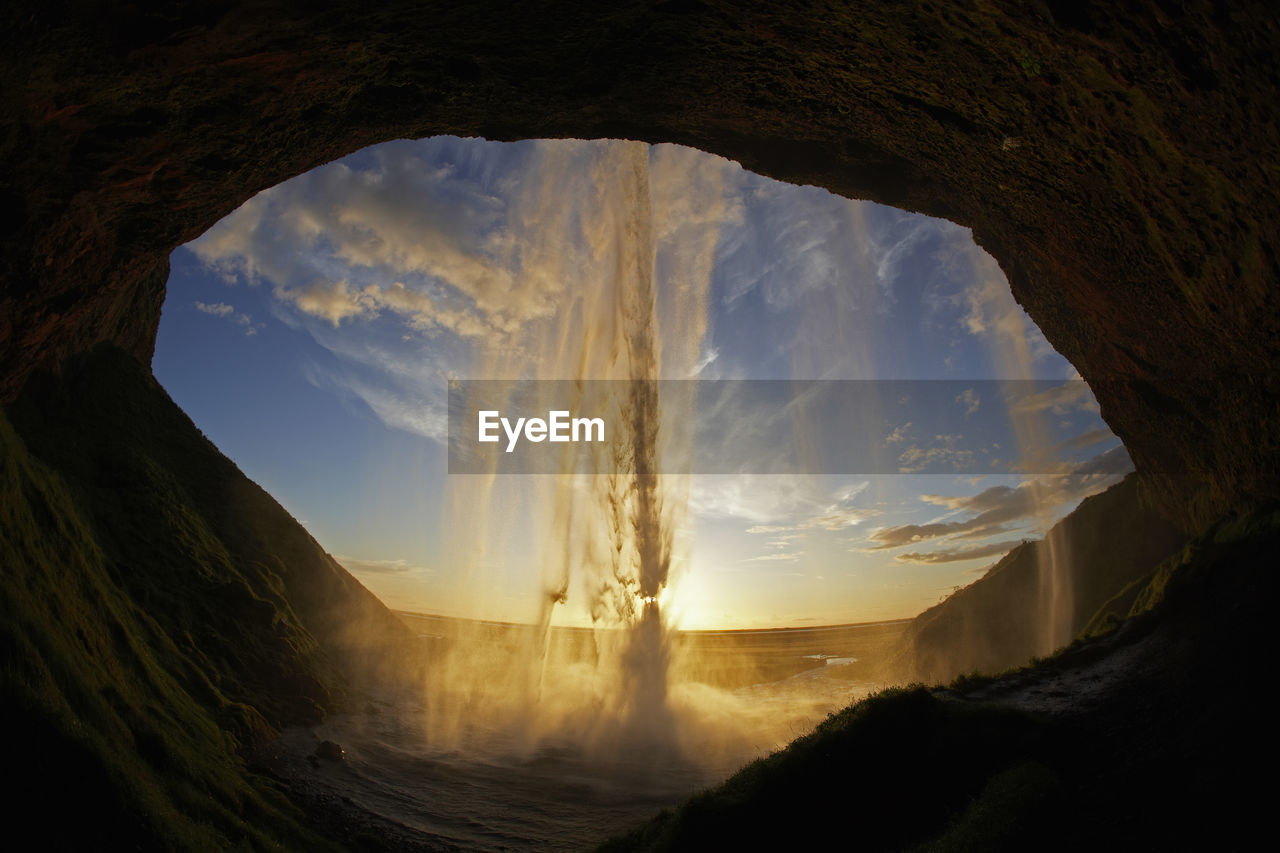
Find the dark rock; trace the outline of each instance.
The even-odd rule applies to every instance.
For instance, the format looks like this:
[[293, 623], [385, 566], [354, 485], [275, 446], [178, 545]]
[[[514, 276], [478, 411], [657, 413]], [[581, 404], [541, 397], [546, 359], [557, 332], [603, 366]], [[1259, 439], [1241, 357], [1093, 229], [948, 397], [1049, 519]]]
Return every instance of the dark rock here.
[[[946, 682], [962, 674], [975, 672], [994, 673], [1027, 663], [1032, 657], [1046, 656], [1070, 642], [1112, 598], [1182, 548], [1187, 538], [1145, 503], [1137, 475], [1131, 474], [1124, 481], [1086, 500], [1051, 529], [1046, 539], [1021, 544], [1004, 556], [979, 579], [918, 615], [904, 634], [902, 651], [887, 668], [895, 677], [931, 683]], [[1061, 574], [1055, 582], [1052, 572], [1056, 555]], [[1055, 590], [1054, 596], [1046, 596], [1045, 590]]]
[[[687, 144], [736, 159], [757, 172], [966, 224], [1001, 264], [1016, 296], [1058, 350], [1080, 370], [1162, 506], [1192, 524], [1280, 498], [1280, 194], [1277, 190], [1280, 27], [1268, 3], [1172, 0], [1107, 3], [983, 4], [865, 2], [827, 5], [821, 15], [797, 4], [622, 4], [601, 16], [597, 4], [511, 4], [498, 15], [486, 4], [356, 3], [180, 3], [159, 14], [135, 4], [47, 4], [16, 0], [0, 16], [0, 158], [0, 403], [22, 399], [1, 433], [5, 515], [1, 645], [15, 664], [0, 681], [12, 731], [32, 731], [11, 763], [35, 771], [13, 813], [72, 799], [91, 810], [79, 821], [33, 820], [50, 848], [99, 849], [106, 839], [162, 850], [192, 839], [216, 850], [256, 837], [236, 815], [258, 815], [285, 847], [316, 850], [318, 840], [265, 800], [252, 805], [235, 785], [232, 746], [212, 717], [232, 701], [256, 710], [231, 716], [243, 741], [261, 740], [274, 725], [312, 718], [344, 680], [331, 670], [330, 653], [343, 650], [354, 612], [394, 636], [393, 618], [277, 506], [215, 452], [158, 388], [137, 381], [154, 348], [170, 253], [262, 189], [375, 142], [448, 133], [499, 138], [616, 136]], [[141, 708], [156, 708], [195, 757], [155, 770], [120, 744]], [[1245, 678], [1234, 676], [1194, 692], [1224, 701], [1199, 732], [1261, 730], [1221, 721], [1264, 719], [1261, 701], [1230, 707]], [[1225, 763], [1174, 806], [1220, 830], [1224, 815], [1266, 814], [1262, 802], [1206, 813], [1196, 796], [1225, 780], [1252, 778]], [[137, 704], [76, 706], [104, 676], [135, 685]], [[1226, 613], [1235, 604], [1274, 601], [1235, 589], [1185, 606]], [[1102, 815], [1140, 815], [1155, 797], [1129, 806], [1119, 799], [1085, 803]], [[83, 620], [97, 644], [91, 653], [66, 642], [66, 619]], [[129, 357], [94, 361], [77, 390], [73, 377], [101, 343], [120, 347]], [[191, 790], [230, 792], [195, 814]], [[1214, 756], [1252, 755], [1230, 738], [1213, 747]], [[201, 538], [155, 524], [195, 519]], [[1157, 737], [1131, 737], [1165, 766]], [[1223, 559], [1208, 569], [1229, 579], [1240, 561]], [[1094, 838], [1110, 836], [1103, 820], [1079, 824]], [[1231, 649], [1265, 649], [1265, 638], [1247, 636]], [[1176, 692], [1150, 714], [1182, 706]], [[71, 713], [37, 713], [54, 701]]]
[[602, 18], [594, 6], [515, 4], [501, 14], [465, 3], [428, 15], [418, 3], [392, 0], [370, 15], [366, 4], [339, 0], [314, 13], [302, 6], [251, 3], [195, 4], [161, 17], [122, 5], [106, 23], [89, 6], [50, 16], [39, 3], [19, 3], [5, 26], [1, 197], [13, 225], [0, 236], [0, 398], [11, 400], [34, 370], [109, 341], [149, 361], [163, 298], [168, 254], [260, 190], [373, 142], [446, 133], [494, 138], [615, 136], [688, 144], [736, 159], [757, 172], [955, 220], [999, 260], [1017, 297], [1047, 336], [1093, 386], [1107, 421], [1154, 484], [1158, 501], [1190, 524], [1280, 497], [1280, 265], [1280, 202], [1275, 173], [1280, 29], [1268, 4], [1187, 0], [1109, 5], [1031, 4], [839, 4], [816, 16], [786, 3], [726, 8], [714, 3], [634, 4]]
[[342, 761], [345, 757], [345, 752], [341, 746], [335, 742], [330, 740], [324, 740], [316, 747], [315, 756], [320, 759], [330, 761]]

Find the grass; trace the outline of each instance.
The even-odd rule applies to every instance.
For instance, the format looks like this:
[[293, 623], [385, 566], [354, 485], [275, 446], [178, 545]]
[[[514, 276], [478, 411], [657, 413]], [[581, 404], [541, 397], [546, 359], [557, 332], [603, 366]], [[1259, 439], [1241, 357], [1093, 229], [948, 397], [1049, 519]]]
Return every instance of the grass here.
[[[55, 848], [80, 844], [102, 850], [125, 838], [148, 849], [277, 849], [285, 840], [324, 848], [322, 842], [295, 826], [296, 810], [267, 788], [254, 788], [236, 752], [237, 740], [218, 725], [218, 709], [235, 707], [210, 684], [198, 684], [197, 668], [115, 582], [89, 523], [60, 476], [32, 458], [7, 419], [0, 422], [2, 519], [0, 553], [7, 581], [0, 589], [0, 646], [3, 650], [3, 692], [10, 764], [21, 783], [14, 804], [19, 815], [47, 814], [45, 838]], [[262, 725], [260, 716], [240, 705], [241, 726]]]
[[[40, 824], [48, 848], [96, 849], [125, 843], [144, 849], [225, 850], [332, 849], [361, 839], [321, 838], [273, 783], [253, 772], [244, 755], [282, 725], [309, 722], [357, 688], [353, 662], [368, 662], [346, 625], [393, 648], [399, 623], [330, 559], [290, 517], [216, 451], [136, 362], [119, 351], [103, 350], [69, 367], [60, 380], [37, 384], [0, 416], [0, 694], [12, 740], [7, 757], [24, 784], [11, 805]], [[784, 750], [752, 764], [724, 783], [605, 846], [611, 850], [694, 849], [718, 845], [793, 847], [819, 843], [829, 832], [853, 836], [864, 849], [1027, 849], [1079, 843], [1104, 830], [1124, 842], [1179, 840], [1192, 797], [1242, 796], [1226, 756], [1247, 753], [1238, 714], [1254, 706], [1247, 650], [1264, 648], [1272, 546], [1280, 537], [1280, 520], [1248, 517], [1215, 528], [1140, 584], [1128, 609], [1130, 628], [1103, 639], [1110, 644], [1174, 629], [1185, 641], [1101, 713], [1063, 722], [955, 696], [999, 681], [972, 675], [953, 681], [951, 694], [918, 686], [888, 690], [840, 712]], [[1100, 657], [1101, 644], [1084, 641], [1018, 675], [1040, 679]], [[72, 803], [78, 820], [64, 819]]]
[[[1156, 571], [1123, 629], [1100, 639], [1081, 638], [1055, 655], [1000, 676], [962, 675], [945, 692], [914, 686], [883, 691], [845, 709], [778, 753], [750, 764], [721, 785], [605, 844], [601, 851], [732, 849], [808, 849], [836, 836], [863, 850], [1071, 850], [1102, 844], [1109, 849], [1231, 848], [1266, 828], [1269, 807], [1249, 770], [1254, 752], [1271, 736], [1260, 677], [1269, 672], [1270, 621], [1277, 583], [1270, 563], [1280, 539], [1280, 511], [1261, 512], [1217, 525]], [[1083, 672], [1115, 651], [1143, 643], [1141, 662], [1085, 708], [1050, 719], [972, 697], [978, 690], [1007, 685], [1048, 689], [1058, 675]]]
[[396, 640], [397, 621], [377, 622], [381, 605], [332, 562], [299, 526], [206, 441], [135, 360], [117, 351], [104, 350], [72, 367], [62, 381], [36, 388], [0, 413], [0, 680], [11, 771], [21, 783], [11, 808], [41, 822], [42, 848], [93, 849], [135, 845], [143, 849], [221, 850], [336, 849], [333, 843], [306, 829], [301, 814], [271, 782], [252, 772], [244, 757], [282, 726], [316, 721], [355, 684], [346, 654], [356, 649], [341, 627], [346, 619], [385, 647]]
[[[906, 843], [922, 843], [959, 820], [971, 802], [982, 800], [993, 779], [1015, 771], [1032, 757], [1053, 750], [1053, 725], [1015, 711], [979, 707], [940, 699], [919, 685], [882, 691], [834, 715], [783, 750], [749, 764], [721, 786], [701, 794], [632, 833], [602, 846], [601, 851], [731, 848], [774, 849], [806, 849], [821, 842], [837, 823], [862, 849], [886, 849]], [[845, 820], [853, 814], [876, 818]], [[955, 830], [974, 835], [975, 827]], [[985, 795], [993, 810], [994, 794]]]

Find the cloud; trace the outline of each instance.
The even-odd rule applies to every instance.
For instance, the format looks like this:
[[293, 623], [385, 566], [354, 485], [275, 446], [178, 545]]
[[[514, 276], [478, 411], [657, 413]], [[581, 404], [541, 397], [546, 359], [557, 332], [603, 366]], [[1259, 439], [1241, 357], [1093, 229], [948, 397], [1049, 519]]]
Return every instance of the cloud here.
[[[723, 485], [734, 484], [736, 497], [754, 501], [759, 510], [750, 515], [743, 512], [729, 515], [754, 522], [745, 533], [771, 535], [771, 546], [778, 547], [811, 531], [838, 532], [860, 525], [882, 513], [876, 507], [851, 507], [851, 502], [870, 487], [869, 479], [843, 485], [832, 492], [823, 492], [812, 478], [772, 476], [765, 480], [746, 475], [746, 478], [700, 478], [696, 480], [722, 480]], [[786, 495], [782, 501], [776, 499], [779, 493]]]
[[360, 400], [386, 425], [443, 443], [447, 441], [448, 410], [447, 405], [447, 355], [419, 340], [388, 337], [346, 335], [330, 327], [311, 330], [321, 344], [337, 356], [336, 364], [307, 363], [303, 367], [304, 377], [314, 386], [351, 395]]
[[[708, 347], [691, 370], [689, 374], [689, 378], [698, 378], [719, 358], [719, 351], [714, 348]], [[708, 371], [708, 376], [701, 378], [714, 378]]]
[[520, 271], [512, 256], [520, 250], [500, 226], [515, 202], [502, 202], [481, 179], [430, 163], [419, 146], [393, 145], [376, 149], [367, 167], [355, 168], [342, 161], [317, 169], [257, 195], [188, 247], [208, 265], [230, 276], [272, 283], [277, 299], [335, 326], [350, 319], [375, 317], [383, 311], [398, 314], [414, 328], [444, 327], [474, 335], [476, 323], [495, 335], [511, 331], [530, 319], [550, 314], [552, 305], [545, 290], [558, 291], [564, 284], [533, 270]]
[[[798, 475], [774, 475], [735, 474], [731, 475], [701, 475], [691, 478], [688, 508], [697, 516], [714, 519], [735, 519], [758, 525], [776, 525], [780, 520], [811, 514], [828, 504], [831, 498], [810, 478]], [[777, 532], [789, 530], [791, 525], [783, 525]]]
[[1085, 448], [1096, 444], [1115, 439], [1114, 434], [1107, 428], [1098, 428], [1074, 437], [1059, 444], [1054, 448], [1055, 452]]
[[[832, 490], [825, 490], [820, 481], [810, 477], [773, 475], [766, 477], [741, 475], [737, 476], [706, 476], [695, 478], [691, 496], [691, 505], [699, 514], [738, 518], [753, 522], [745, 531], [749, 534], [774, 536], [773, 542], [785, 542], [810, 531], [836, 532], [860, 525], [865, 521], [880, 515], [880, 509], [851, 506], [852, 502], [870, 487], [870, 481], [848, 483]], [[720, 487], [719, 513], [712, 513], [703, 489], [711, 482]]]
[[[384, 144], [312, 171], [260, 193], [186, 248], [229, 280], [269, 287], [275, 315], [338, 355], [340, 367], [325, 366], [332, 382], [360, 395], [377, 413], [396, 413], [387, 423], [399, 427], [420, 422], [386, 400], [417, 400], [421, 383], [357, 355], [366, 349], [394, 350], [392, 339], [402, 340], [401, 354], [430, 376], [446, 363], [485, 376], [537, 375], [576, 376], [584, 364], [608, 379], [615, 333], [590, 327], [617, 316], [624, 284], [617, 273], [628, 268], [637, 211], [643, 210], [641, 235], [652, 235], [653, 268], [661, 277], [656, 303], [663, 375], [684, 377], [711, 364], [716, 350], [704, 351], [705, 299], [719, 228], [742, 214], [723, 198], [727, 175], [744, 172], [739, 165], [678, 146], [571, 140], [504, 143], [438, 138]], [[413, 345], [428, 341], [433, 345], [425, 356]], [[649, 196], [642, 208], [633, 198], [639, 191]]]
[[236, 314], [234, 307], [228, 304], [220, 302], [209, 304], [197, 300], [194, 304], [196, 309], [206, 314], [228, 320], [244, 328], [244, 332], [246, 336], [256, 335], [259, 329], [264, 328], [265, 324], [259, 323], [255, 324], [250, 316], [244, 313]]
[[840, 508], [825, 514], [806, 519], [800, 525], [801, 529], [819, 529], [831, 531], [836, 531], [859, 525], [867, 520], [879, 516], [879, 511], [872, 508]]
[[1116, 447], [1075, 466], [1068, 474], [1025, 481], [1016, 486], [994, 486], [970, 496], [921, 495], [921, 500], [960, 513], [970, 513], [969, 517], [958, 521], [941, 521], [924, 524], [911, 524], [880, 528], [872, 532], [867, 540], [872, 543], [866, 550], [885, 550], [936, 539], [974, 539], [997, 532], [1016, 522], [1035, 521], [1054, 508], [1096, 493], [1115, 483], [1133, 467], [1122, 447]]
[[384, 312], [395, 314], [411, 329], [430, 332], [446, 328], [464, 338], [477, 338], [494, 332], [482, 319], [467, 311], [440, 306], [427, 294], [408, 287], [402, 282], [394, 282], [386, 286], [371, 284], [358, 289], [345, 280], [335, 281], [317, 280], [300, 287], [277, 287], [275, 297], [306, 315], [325, 320], [336, 329], [346, 320], [376, 318]]
[[762, 555], [746, 559], [746, 562], [755, 562], [782, 561], [791, 562], [800, 558], [806, 552], [802, 551], [788, 553], [777, 553]]
[[912, 422], [907, 422], [897, 427], [885, 437], [885, 443], [899, 443], [906, 440], [908, 432], [912, 426]]
[[956, 397], [956, 402], [961, 404], [965, 409], [965, 414], [966, 418], [978, 411], [980, 404], [980, 399], [974, 390], [971, 388], [966, 390]]
[[234, 307], [228, 304], [220, 303], [207, 304], [196, 300], [195, 307], [201, 312], [215, 316], [225, 317], [234, 313]]
[[802, 519], [792, 524], [762, 524], [754, 525], [745, 531], [750, 534], [777, 534], [811, 530], [837, 531], [858, 525], [871, 518], [877, 517], [881, 512], [873, 508], [834, 508], [827, 512]]
[[385, 560], [368, 560], [342, 556], [334, 556], [335, 560], [352, 573], [381, 574], [414, 572], [425, 573], [432, 573], [432, 569], [420, 566], [412, 565], [403, 559]]
[[892, 302], [899, 285], [899, 280], [906, 271], [907, 263], [918, 254], [920, 244], [930, 237], [954, 233], [962, 229], [953, 224], [942, 220], [910, 217], [897, 217], [895, 225], [899, 225], [883, 238], [874, 242], [876, 280], [887, 301]]
[[900, 453], [898, 461], [898, 472], [904, 474], [920, 473], [929, 469], [942, 469], [950, 473], [972, 469], [975, 463], [974, 451], [956, 447], [963, 437], [957, 434], [935, 435], [934, 439], [938, 444], [928, 447], [912, 446]]
[[988, 544], [935, 550], [926, 552], [912, 552], [895, 555], [896, 561], [928, 564], [935, 564], [970, 560], [1004, 554], [1021, 544], [1024, 540], [1005, 540]]
[[372, 295], [378, 290], [373, 286], [364, 291], [353, 290], [346, 281], [331, 282], [319, 280], [299, 288], [280, 287], [276, 291], [277, 297], [291, 303], [305, 314], [327, 320], [336, 328], [343, 320], [375, 314], [378, 309]]
[[963, 235], [955, 235], [939, 259], [964, 286], [961, 290], [944, 298], [960, 310], [959, 327], [984, 343], [998, 373], [1009, 379], [1032, 379], [1033, 370], [1061, 360], [1047, 340], [1014, 299], [1006, 277], [995, 260], [973, 242], [970, 232], [966, 230]]
[[722, 303], [731, 306], [754, 293], [768, 312], [786, 311], [814, 291], [839, 291], [854, 299], [859, 298], [841, 285], [851, 281], [874, 281], [874, 267], [864, 229], [856, 226], [861, 212], [858, 204], [816, 188], [788, 187], [745, 172], [739, 177], [738, 191], [742, 200], [734, 207], [742, 211], [739, 227], [726, 230], [717, 252], [717, 263], [723, 280]]
[[410, 390], [385, 387], [378, 383], [363, 381], [355, 377], [348, 376], [338, 381], [344, 388], [360, 397], [383, 423], [391, 427], [446, 443], [448, 436], [448, 424], [447, 407], [441, 406], [429, 392], [414, 393]]
[[1067, 484], [1078, 483], [1086, 489], [1090, 481], [1116, 481], [1124, 475], [1134, 470], [1132, 463], [1123, 445], [1110, 449], [1078, 464], [1073, 470], [1071, 477], [1066, 478]]
[[1033, 394], [1015, 399], [1010, 406], [1010, 412], [1022, 414], [1049, 412], [1061, 415], [1074, 411], [1098, 411], [1098, 406], [1087, 383], [1077, 377]]
[[986, 524], [986, 519], [980, 519], [973, 522], [939, 522], [924, 524], [911, 524], [879, 529], [871, 533], [870, 540], [875, 544], [867, 550], [886, 550], [938, 538], [976, 532], [986, 532], [1000, 522]]

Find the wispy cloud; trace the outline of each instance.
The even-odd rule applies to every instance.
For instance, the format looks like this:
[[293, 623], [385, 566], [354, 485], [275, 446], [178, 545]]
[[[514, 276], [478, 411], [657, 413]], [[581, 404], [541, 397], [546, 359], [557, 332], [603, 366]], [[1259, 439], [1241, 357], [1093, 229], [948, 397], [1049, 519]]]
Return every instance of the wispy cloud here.
[[885, 438], [885, 443], [899, 443], [904, 441], [908, 438], [908, 433], [912, 426], [912, 422], [907, 422], [894, 428]]
[[[774, 505], [770, 513], [758, 513], [751, 517], [740, 513], [737, 517], [757, 522], [746, 529], [747, 534], [774, 536], [773, 542], [786, 542], [812, 531], [836, 532], [849, 529], [880, 515], [880, 509], [853, 505], [855, 500], [870, 487], [869, 480], [846, 484], [830, 492], [824, 492], [809, 478], [770, 477], [769, 482], [790, 480], [791, 499]], [[765, 481], [756, 478], [731, 478], [738, 481], [748, 494], [769, 494], [758, 486]]]
[[232, 305], [220, 302], [208, 304], [197, 300], [194, 305], [198, 311], [219, 318], [228, 320], [237, 325], [243, 327], [245, 336], [252, 336], [256, 334], [265, 325], [261, 323], [254, 323], [250, 315], [243, 313], [237, 313]]
[[1052, 508], [1087, 497], [1116, 482], [1133, 467], [1122, 447], [1114, 448], [1081, 463], [1065, 475], [1025, 481], [1016, 486], [994, 486], [973, 495], [957, 496], [927, 494], [920, 496], [923, 501], [968, 516], [960, 520], [901, 525], [879, 528], [868, 536], [869, 545], [865, 550], [886, 550], [937, 539], [976, 539], [998, 532], [1013, 523], [1031, 521]]
[[717, 349], [708, 347], [699, 359], [690, 372], [689, 378], [715, 378], [710, 375], [703, 376], [704, 372], [707, 372], [709, 367], [719, 358], [719, 352]]
[[912, 552], [895, 555], [895, 559], [901, 562], [932, 564], [955, 562], [984, 558], [996, 555], [1003, 555], [1020, 544], [1025, 540], [1005, 540], [992, 543], [965, 547], [943, 548], [925, 552]]
[[375, 574], [395, 574], [411, 572], [426, 573], [432, 573], [432, 569], [425, 567], [413, 565], [404, 559], [382, 560], [371, 560], [342, 556], [337, 556], [333, 558], [349, 571], [358, 574], [362, 573]]
[[1108, 441], [1115, 440], [1115, 436], [1109, 429], [1099, 428], [1084, 433], [1069, 439], [1059, 444], [1054, 448], [1055, 452], [1081, 449]]
[[806, 552], [802, 551], [797, 552], [783, 553], [775, 553], [760, 555], [747, 559], [746, 562], [769, 562], [773, 561], [790, 562], [798, 560]]
[[956, 434], [947, 434], [934, 436], [935, 445], [924, 447], [914, 445], [901, 452], [898, 459], [899, 473], [908, 474], [940, 469], [950, 473], [961, 472], [973, 469], [975, 462], [974, 450], [957, 447], [963, 436]]
[[1033, 363], [1054, 354], [1052, 347], [1014, 299], [1007, 281], [995, 260], [970, 241], [956, 241], [954, 262], [970, 266], [970, 272], [964, 277], [971, 283], [958, 295], [964, 304], [965, 311], [962, 321], [970, 335], [988, 340], [1006, 376], [1014, 378], [1029, 378], [1023, 371], [1029, 371]]
[[802, 519], [793, 524], [755, 525], [747, 529], [748, 534], [774, 534], [810, 530], [837, 531], [856, 526], [871, 518], [877, 517], [881, 512], [873, 508], [863, 508], [844, 507], [833, 508], [828, 512]]
[[1037, 393], [1016, 398], [1010, 408], [1013, 413], [1035, 413], [1050, 412], [1061, 415], [1076, 411], [1098, 411], [1098, 406], [1087, 383], [1077, 377], [1075, 380], [1062, 382]]
[[234, 307], [228, 304], [220, 303], [207, 304], [196, 300], [195, 307], [201, 312], [215, 316], [221, 317], [225, 317], [234, 313]]
[[315, 170], [261, 193], [189, 246], [204, 262], [228, 275], [271, 283], [277, 298], [301, 312], [334, 325], [387, 312], [399, 315], [414, 328], [448, 328], [461, 334], [476, 334], [475, 323], [497, 335], [551, 311], [548, 291], [558, 291], [564, 284], [535, 271], [522, 275], [514, 268], [512, 253], [518, 251], [508, 230], [499, 228], [516, 202], [500, 200], [482, 180], [430, 162], [419, 147], [396, 145], [378, 148], [367, 168], [355, 168], [341, 161]]
[[[386, 361], [367, 357], [372, 350], [390, 351], [426, 376], [482, 362], [497, 376], [538, 368], [552, 370], [542, 337], [579, 338], [585, 351], [576, 364], [609, 364], [606, 352], [598, 358], [584, 348], [607, 337], [564, 326], [540, 335], [562, 311], [592, 320], [582, 305], [611, 291], [601, 285], [616, 278], [622, 214], [633, 209], [622, 195], [621, 162], [636, 143], [559, 140], [505, 144], [443, 138], [421, 142], [388, 143], [320, 168], [259, 194], [187, 247], [230, 281], [269, 286], [279, 319], [306, 332], [338, 357], [339, 367], [326, 366], [330, 381], [362, 397], [390, 426], [416, 431], [423, 419], [395, 400], [417, 406], [422, 383], [396, 372], [380, 372]], [[662, 362], [681, 377], [714, 361], [715, 351], [701, 352], [705, 316], [691, 314], [666, 295], [694, 293], [709, 280], [718, 229], [741, 213], [719, 198], [726, 174], [743, 171], [735, 164], [674, 145], [646, 149], [650, 169], [644, 187], [651, 199], [655, 262], [664, 279], [655, 310], [662, 322]]]

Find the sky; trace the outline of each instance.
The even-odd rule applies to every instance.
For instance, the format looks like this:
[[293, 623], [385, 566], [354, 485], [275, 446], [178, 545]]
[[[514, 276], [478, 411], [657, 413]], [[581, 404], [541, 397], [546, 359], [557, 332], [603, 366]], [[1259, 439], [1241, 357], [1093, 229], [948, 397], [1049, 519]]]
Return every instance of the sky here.
[[[756, 176], [730, 161], [680, 146], [567, 140], [506, 143], [439, 137], [370, 147], [258, 194], [198, 239], [174, 252], [153, 367], [158, 380], [212, 441], [299, 520], [335, 558], [394, 609], [516, 621], [534, 620], [547, 595], [549, 554], [562, 553], [573, 577], [554, 620], [589, 625], [594, 591], [590, 549], [559, 540], [596, 534], [600, 519], [552, 536], [554, 495], [580, 488], [546, 476], [512, 475], [484, 479], [449, 473], [445, 453], [449, 379], [606, 379], [635, 374], [637, 333], [653, 351], [643, 370], [650, 378], [717, 380], [876, 380], [895, 393], [874, 419], [758, 401], [723, 413], [714, 441], [727, 472], [681, 477], [666, 498], [673, 560], [662, 607], [684, 628], [780, 627], [908, 618], [981, 575], [1001, 555], [1131, 469], [1085, 384], [1018, 307], [998, 266], [959, 225]], [[835, 462], [832, 450], [856, 436], [888, 455], [900, 474], [875, 473]], [[702, 415], [672, 407], [663, 435], [679, 439]], [[1053, 380], [1013, 401], [994, 380]], [[777, 463], [798, 446], [820, 449], [804, 470]], [[782, 434], [759, 427], [787, 412]]]

